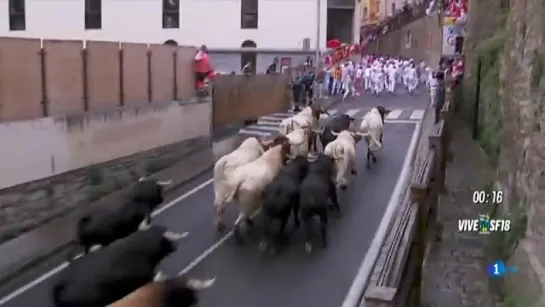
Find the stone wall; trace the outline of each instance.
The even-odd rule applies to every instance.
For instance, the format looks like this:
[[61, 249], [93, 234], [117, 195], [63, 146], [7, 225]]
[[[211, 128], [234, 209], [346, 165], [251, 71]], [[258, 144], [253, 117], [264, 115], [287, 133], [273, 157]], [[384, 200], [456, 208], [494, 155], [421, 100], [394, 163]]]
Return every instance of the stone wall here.
[[366, 49], [368, 53], [396, 56], [403, 56], [413, 58], [417, 61], [426, 61], [428, 65], [435, 68], [439, 61], [441, 55], [442, 33], [442, 29], [438, 18], [435, 14], [417, 20], [405, 26], [398, 30], [391, 30], [386, 34], [381, 36], [375, 41], [369, 44]]
[[0, 242], [7, 240], [50, 220], [126, 186], [143, 175], [153, 173], [174, 164], [195, 151], [209, 147], [211, 143], [211, 100], [194, 103], [183, 103], [153, 104], [87, 115], [59, 118], [44, 118], [32, 121], [0, 124], [0, 135], [7, 146], [0, 152], [1, 183], [0, 198]]
[[467, 73], [464, 82], [465, 98], [462, 102], [461, 114], [470, 120], [474, 115], [474, 110], [477, 58], [482, 62], [478, 123], [479, 139], [483, 147], [498, 170], [496, 189], [504, 191], [505, 199], [497, 213], [511, 219], [515, 226], [510, 233], [491, 238], [491, 246], [500, 247], [494, 257], [507, 259], [510, 264], [518, 267], [518, 273], [509, 275], [505, 280], [506, 295], [519, 302], [526, 302], [533, 306], [545, 306], [545, 75], [545, 25], [543, 20], [545, 5], [541, 0], [514, 1], [471, 1], [468, 34], [465, 47]]

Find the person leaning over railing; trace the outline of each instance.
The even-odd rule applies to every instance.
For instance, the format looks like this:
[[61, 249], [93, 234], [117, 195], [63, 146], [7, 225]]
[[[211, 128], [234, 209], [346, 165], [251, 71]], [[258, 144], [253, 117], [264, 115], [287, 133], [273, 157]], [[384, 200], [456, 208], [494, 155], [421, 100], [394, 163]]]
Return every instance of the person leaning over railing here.
[[445, 71], [439, 71], [434, 73], [434, 79], [436, 80], [435, 84], [435, 88], [436, 89], [432, 90], [435, 93], [431, 95], [434, 99], [432, 101], [432, 106], [434, 107], [435, 119], [436, 125], [440, 120], [440, 114], [443, 107], [445, 103], [446, 96], [445, 79]]

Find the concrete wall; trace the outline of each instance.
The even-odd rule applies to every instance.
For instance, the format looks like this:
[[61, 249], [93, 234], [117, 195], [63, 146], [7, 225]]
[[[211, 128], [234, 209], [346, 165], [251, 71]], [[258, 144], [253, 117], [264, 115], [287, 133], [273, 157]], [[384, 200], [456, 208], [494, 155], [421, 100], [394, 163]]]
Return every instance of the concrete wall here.
[[441, 56], [442, 36], [442, 29], [437, 16], [435, 15], [425, 17], [415, 21], [403, 27], [399, 30], [389, 32], [367, 46], [366, 50], [370, 53], [385, 54], [395, 56], [399, 55], [413, 58], [418, 61], [426, 61], [432, 68], [437, 68], [438, 63]]
[[155, 148], [210, 134], [212, 102], [184, 104], [177, 102], [147, 105], [97, 113], [63, 117], [48, 117], [34, 120], [4, 123], [0, 124], [0, 138], [4, 145], [0, 153], [0, 189], [40, 179], [141, 152]]
[[[154, 173], [184, 161], [190, 156], [198, 155], [211, 148], [210, 122], [212, 101], [207, 99], [198, 103], [181, 104], [177, 102], [148, 105], [87, 115], [69, 117], [45, 118], [39, 120], [15, 122], [0, 124], [0, 138], [3, 142], [0, 159], [0, 243], [78, 208], [85, 208], [97, 200], [127, 186], [142, 176]], [[206, 168], [209, 161], [203, 161], [204, 166], [194, 165], [189, 168]]]

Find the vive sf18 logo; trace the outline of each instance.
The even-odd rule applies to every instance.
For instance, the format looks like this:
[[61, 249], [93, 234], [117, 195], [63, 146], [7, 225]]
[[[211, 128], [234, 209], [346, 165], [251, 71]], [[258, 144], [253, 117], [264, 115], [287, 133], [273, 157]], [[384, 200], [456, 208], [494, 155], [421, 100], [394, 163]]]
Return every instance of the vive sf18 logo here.
[[490, 219], [490, 216], [487, 214], [480, 214], [478, 219], [462, 219], [458, 220], [458, 228], [460, 232], [477, 232], [481, 234], [488, 234], [492, 232], [506, 232], [510, 231], [511, 227], [511, 221], [507, 219]]

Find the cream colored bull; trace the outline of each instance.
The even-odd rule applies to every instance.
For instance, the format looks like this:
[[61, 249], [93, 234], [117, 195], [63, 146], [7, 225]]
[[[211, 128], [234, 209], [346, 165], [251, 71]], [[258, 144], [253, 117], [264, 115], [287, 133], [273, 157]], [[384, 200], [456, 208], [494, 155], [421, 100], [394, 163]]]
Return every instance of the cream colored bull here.
[[334, 158], [336, 169], [336, 175], [335, 182], [337, 187], [345, 190], [350, 182], [349, 174], [357, 175], [356, 166], [355, 168], [356, 146], [357, 142], [361, 139], [360, 135], [347, 130], [344, 130], [340, 132], [336, 132], [332, 131], [332, 134], [336, 136], [335, 140], [327, 145], [324, 150], [324, 154]]
[[370, 161], [371, 157], [375, 164], [377, 160], [376, 155], [377, 151], [382, 148], [383, 144], [382, 144], [384, 125], [384, 116], [391, 111], [382, 107], [382, 115], [379, 108], [373, 108], [365, 115], [361, 123], [359, 128], [359, 132], [367, 136], [363, 137], [368, 146], [366, 167], [370, 169]]
[[222, 220], [226, 206], [230, 201], [235, 201], [239, 214], [234, 224], [235, 235], [240, 239], [238, 231], [240, 223], [244, 221], [251, 226], [252, 223], [250, 219], [251, 215], [259, 209], [261, 198], [261, 194], [266, 185], [270, 183], [277, 175], [290, 156], [290, 148], [289, 141], [284, 136], [284, 142], [269, 149], [257, 159], [247, 164], [241, 166], [235, 169], [227, 181], [226, 195], [225, 202], [216, 205], [216, 227], [221, 230], [224, 226]]

